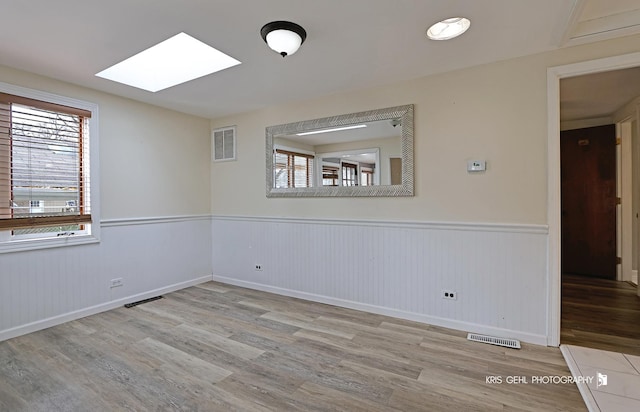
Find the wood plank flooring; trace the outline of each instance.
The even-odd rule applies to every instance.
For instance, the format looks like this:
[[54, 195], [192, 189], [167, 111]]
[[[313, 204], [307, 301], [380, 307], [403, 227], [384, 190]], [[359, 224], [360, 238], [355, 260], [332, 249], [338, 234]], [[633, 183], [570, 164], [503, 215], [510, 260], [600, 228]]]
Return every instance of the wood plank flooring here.
[[611, 351], [640, 356], [640, 299], [637, 295], [636, 287], [624, 282], [574, 275], [562, 274], [562, 304], [561, 343]]
[[[577, 387], [572, 384], [507, 384], [506, 376], [569, 376], [569, 371], [558, 349], [524, 344], [521, 351], [467, 341], [465, 333], [403, 320], [289, 298], [212, 282], [168, 294], [162, 299], [129, 309], [121, 308], [67, 323], [0, 343], [0, 411], [375, 411], [586, 411]], [[487, 384], [486, 376], [502, 376], [502, 384]]]

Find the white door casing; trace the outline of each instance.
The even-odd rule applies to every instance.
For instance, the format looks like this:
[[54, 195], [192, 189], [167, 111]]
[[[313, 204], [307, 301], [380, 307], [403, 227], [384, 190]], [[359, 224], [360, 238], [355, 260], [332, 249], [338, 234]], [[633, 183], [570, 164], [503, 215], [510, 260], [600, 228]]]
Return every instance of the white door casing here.
[[547, 71], [547, 100], [548, 122], [547, 190], [548, 194], [547, 203], [547, 211], [549, 232], [547, 261], [548, 265], [547, 282], [548, 286], [547, 301], [548, 305], [547, 344], [551, 346], [560, 346], [561, 298], [561, 217], [560, 213], [561, 203], [560, 162], [560, 79], [588, 74], [622, 69], [640, 66], [640, 53], [632, 53], [623, 55], [560, 66], [550, 67]]

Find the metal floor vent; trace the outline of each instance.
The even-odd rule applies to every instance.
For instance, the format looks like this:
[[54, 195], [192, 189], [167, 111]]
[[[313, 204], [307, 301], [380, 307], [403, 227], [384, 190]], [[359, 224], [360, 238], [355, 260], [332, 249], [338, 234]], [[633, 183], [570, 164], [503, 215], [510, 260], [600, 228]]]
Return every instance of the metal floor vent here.
[[520, 341], [514, 339], [502, 338], [484, 335], [469, 333], [467, 337], [468, 340], [478, 342], [484, 343], [506, 347], [510, 348], [519, 349], [521, 348]]
[[125, 304], [124, 307], [127, 308], [131, 308], [136, 306], [163, 298], [163, 296], [158, 296], [154, 297], [131, 303]]

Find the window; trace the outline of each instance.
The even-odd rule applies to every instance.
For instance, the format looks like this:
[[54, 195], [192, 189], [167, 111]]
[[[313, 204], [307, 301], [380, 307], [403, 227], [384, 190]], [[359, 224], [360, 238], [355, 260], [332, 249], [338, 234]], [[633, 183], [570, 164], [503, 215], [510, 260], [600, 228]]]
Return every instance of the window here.
[[360, 174], [361, 180], [361, 185], [364, 186], [369, 186], [373, 185], [373, 170], [370, 168], [361, 168], [361, 176]]
[[295, 188], [313, 187], [313, 162], [314, 156], [312, 155], [276, 149], [275, 154], [275, 166], [274, 175], [275, 188]]
[[45, 203], [41, 200], [30, 200], [29, 211], [30, 214], [38, 213], [42, 213], [44, 205], [42, 204]]
[[[91, 126], [92, 108], [97, 109], [94, 105], [0, 83], [0, 246], [18, 240], [58, 238], [60, 234], [91, 234], [92, 219], [91, 202], [90, 156], [89, 143]], [[81, 103], [77, 107], [68, 103]], [[7, 89], [17, 94], [6, 93]]]
[[357, 175], [357, 164], [343, 163], [342, 166], [342, 182], [343, 186], [358, 186]]
[[338, 167], [323, 165], [322, 169], [323, 177], [323, 186], [338, 186], [339, 182], [339, 177], [338, 173], [339, 169]]

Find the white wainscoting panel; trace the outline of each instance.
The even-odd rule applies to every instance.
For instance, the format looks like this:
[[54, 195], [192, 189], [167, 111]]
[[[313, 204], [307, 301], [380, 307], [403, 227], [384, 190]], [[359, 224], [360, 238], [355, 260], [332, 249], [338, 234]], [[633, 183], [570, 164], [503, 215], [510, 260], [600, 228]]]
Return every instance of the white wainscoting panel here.
[[[0, 254], [0, 341], [37, 330], [143, 299], [211, 280], [211, 222], [209, 216], [153, 218], [102, 221], [101, 243], [21, 252]], [[115, 278], [123, 278], [123, 286], [110, 289], [110, 281]]]
[[[526, 342], [547, 345], [547, 227], [539, 225], [385, 222], [213, 216], [212, 224], [213, 266], [214, 280], [301, 298], [389, 315], [467, 331], [520, 339]], [[457, 292], [458, 300], [446, 300], [441, 297], [443, 289]], [[261, 271], [254, 270], [257, 263], [263, 267]]]

